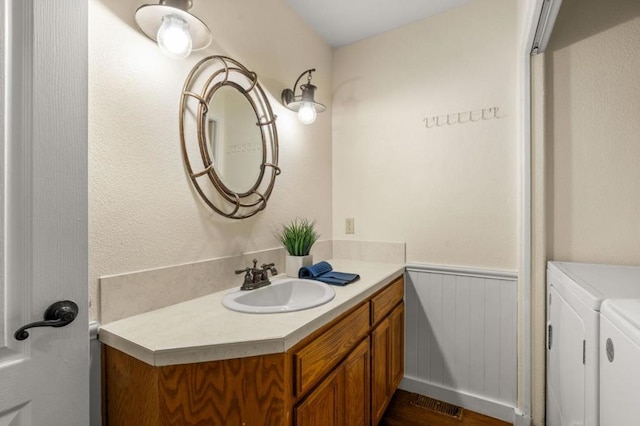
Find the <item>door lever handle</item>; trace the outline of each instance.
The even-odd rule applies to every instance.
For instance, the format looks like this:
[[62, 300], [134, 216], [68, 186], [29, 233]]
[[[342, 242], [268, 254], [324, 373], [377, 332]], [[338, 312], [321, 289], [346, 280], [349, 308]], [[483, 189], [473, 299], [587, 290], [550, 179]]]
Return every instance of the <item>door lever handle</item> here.
[[78, 313], [78, 307], [76, 303], [68, 300], [56, 302], [49, 306], [44, 313], [44, 320], [30, 323], [19, 328], [14, 334], [15, 339], [20, 341], [28, 338], [29, 336], [28, 329], [38, 327], [62, 327], [67, 325], [74, 321]]

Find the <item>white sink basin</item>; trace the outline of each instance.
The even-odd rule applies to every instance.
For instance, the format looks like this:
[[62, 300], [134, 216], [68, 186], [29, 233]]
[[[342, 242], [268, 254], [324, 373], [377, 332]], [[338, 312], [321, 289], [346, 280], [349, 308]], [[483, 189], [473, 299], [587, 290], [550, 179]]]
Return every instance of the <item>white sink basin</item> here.
[[254, 290], [243, 291], [239, 290], [226, 294], [222, 300], [223, 305], [231, 310], [249, 313], [283, 313], [307, 309], [325, 304], [334, 298], [336, 292], [329, 285], [316, 281], [302, 279], [289, 278], [272, 281], [270, 285]]

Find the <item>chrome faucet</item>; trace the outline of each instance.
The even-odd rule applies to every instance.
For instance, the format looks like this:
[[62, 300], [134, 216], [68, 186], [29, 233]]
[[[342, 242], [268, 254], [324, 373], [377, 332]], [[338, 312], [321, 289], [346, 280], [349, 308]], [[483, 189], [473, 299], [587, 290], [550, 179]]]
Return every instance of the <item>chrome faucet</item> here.
[[260, 268], [257, 267], [257, 259], [253, 259], [253, 267], [248, 267], [235, 271], [235, 274], [245, 274], [243, 283], [240, 290], [253, 290], [270, 284], [268, 274], [269, 270], [273, 276], [278, 273], [273, 263], [267, 264], [262, 264]]

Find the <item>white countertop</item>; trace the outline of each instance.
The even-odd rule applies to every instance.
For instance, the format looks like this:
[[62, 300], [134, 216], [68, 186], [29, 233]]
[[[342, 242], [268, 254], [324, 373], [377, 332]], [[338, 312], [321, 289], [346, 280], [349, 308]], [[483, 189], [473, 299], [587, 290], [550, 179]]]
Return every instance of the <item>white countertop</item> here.
[[341, 260], [329, 260], [335, 271], [358, 273], [361, 279], [344, 287], [334, 286], [335, 299], [318, 307], [295, 312], [270, 314], [251, 314], [232, 311], [222, 306], [222, 296], [238, 288], [230, 289], [110, 323], [100, 328], [99, 339], [104, 343], [151, 365], [158, 366], [203, 362], [285, 352], [305, 337], [358, 304], [403, 274], [405, 265]]

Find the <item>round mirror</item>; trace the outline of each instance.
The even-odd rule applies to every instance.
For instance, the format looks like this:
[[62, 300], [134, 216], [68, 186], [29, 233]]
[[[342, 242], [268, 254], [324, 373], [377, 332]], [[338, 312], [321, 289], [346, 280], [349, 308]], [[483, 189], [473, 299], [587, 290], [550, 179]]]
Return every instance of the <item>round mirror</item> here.
[[183, 157], [187, 171], [196, 190], [208, 206], [223, 216], [236, 219], [247, 218], [264, 209], [273, 189], [275, 178], [280, 172], [278, 165], [278, 141], [274, 115], [268, 100], [255, 74], [233, 59], [222, 56], [210, 56], [199, 61], [188, 75], [183, 88], [180, 106], [180, 132]]
[[223, 86], [215, 92], [209, 104], [205, 124], [205, 134], [210, 157], [215, 171], [222, 183], [231, 191], [238, 193], [248, 193], [259, 177], [263, 160], [262, 136], [259, 128], [256, 124], [256, 116], [251, 104], [243, 94], [235, 88], [230, 86]]

